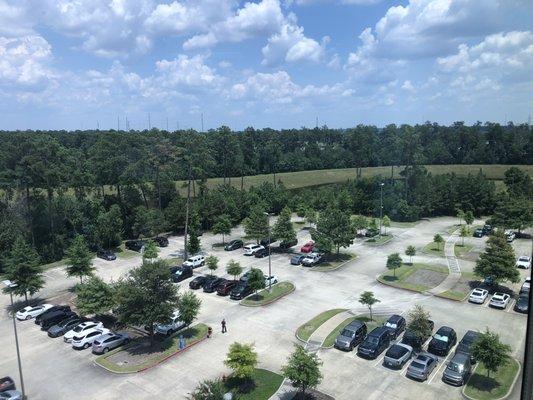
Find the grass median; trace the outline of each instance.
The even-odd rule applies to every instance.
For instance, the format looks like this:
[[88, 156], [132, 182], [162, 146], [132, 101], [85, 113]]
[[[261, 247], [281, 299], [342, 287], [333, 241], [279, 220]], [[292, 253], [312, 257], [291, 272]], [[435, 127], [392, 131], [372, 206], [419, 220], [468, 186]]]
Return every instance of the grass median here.
[[284, 380], [283, 376], [268, 370], [262, 369], [255, 369], [251, 378], [251, 379], [243, 381], [242, 379], [235, 378], [231, 376], [224, 381], [224, 386], [227, 391], [235, 392], [238, 396], [238, 400], [268, 400], [279, 388]]
[[367, 243], [371, 245], [378, 246], [387, 243], [393, 239], [393, 236], [390, 234], [383, 234], [380, 236], [376, 236], [366, 240], [365, 243]]
[[419, 263], [410, 264], [404, 263], [401, 267], [394, 270], [388, 270], [378, 277], [378, 281], [387, 285], [419, 292], [423, 292], [437, 286], [445, 279], [449, 272], [447, 267], [439, 265], [435, 265]]
[[434, 242], [430, 242], [430, 243], [425, 246], [424, 245], [423, 252], [426, 252], [425, 253], [441, 257], [444, 257], [444, 243], [440, 243], [440, 244]]
[[356, 258], [358, 256], [353, 253], [340, 253], [338, 254], [327, 254], [326, 259], [322, 262], [315, 266], [309, 270], [319, 272], [324, 272], [333, 271], [341, 267], [348, 262]]
[[269, 304], [294, 291], [295, 289], [294, 285], [290, 282], [280, 282], [272, 286], [272, 290], [270, 291], [266, 288], [260, 291], [256, 294], [251, 295], [245, 299], [240, 302], [241, 305], [248, 306], [261, 306]]
[[296, 335], [299, 339], [303, 341], [307, 341], [314, 331], [320, 326], [338, 313], [346, 311], [346, 309], [333, 309], [322, 312], [304, 324], [300, 326], [297, 330]]
[[454, 253], [456, 257], [459, 257], [465, 253], [469, 252], [474, 247], [470, 244], [466, 243], [464, 245], [462, 244], [455, 244], [454, 249]]
[[514, 383], [520, 368], [519, 362], [512, 358], [508, 365], [502, 367], [494, 374], [487, 378], [487, 372], [483, 365], [483, 364], [478, 365], [473, 374], [468, 381], [464, 389], [464, 394], [473, 399], [478, 400], [494, 400], [499, 399], [507, 395]]
[[334, 346], [335, 339], [347, 325], [354, 321], [358, 321], [365, 322], [367, 326], [367, 332], [371, 331], [375, 328], [383, 325], [384, 320], [378, 317], [377, 319], [374, 315], [372, 322], [369, 316], [356, 316], [354, 317], [350, 317], [345, 320], [338, 325], [326, 338], [322, 344], [322, 347], [327, 348]]

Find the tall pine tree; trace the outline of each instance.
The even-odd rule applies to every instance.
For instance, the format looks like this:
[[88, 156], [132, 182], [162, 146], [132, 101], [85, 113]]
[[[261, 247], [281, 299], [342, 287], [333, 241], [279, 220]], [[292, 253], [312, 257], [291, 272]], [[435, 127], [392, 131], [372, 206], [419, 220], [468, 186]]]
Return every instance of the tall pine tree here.
[[513, 249], [501, 233], [496, 233], [491, 236], [487, 242], [487, 246], [484, 252], [480, 255], [474, 268], [474, 273], [481, 278], [485, 278], [490, 277], [494, 283], [499, 283], [506, 281], [510, 281], [516, 284], [520, 279], [520, 275], [515, 266], [515, 254]]
[[92, 260], [93, 256], [89, 250], [84, 238], [82, 235], [77, 235], [66, 253], [68, 258], [66, 270], [68, 276], [76, 276], [80, 278], [80, 283], [83, 283], [83, 277], [92, 275], [95, 268], [92, 265]]

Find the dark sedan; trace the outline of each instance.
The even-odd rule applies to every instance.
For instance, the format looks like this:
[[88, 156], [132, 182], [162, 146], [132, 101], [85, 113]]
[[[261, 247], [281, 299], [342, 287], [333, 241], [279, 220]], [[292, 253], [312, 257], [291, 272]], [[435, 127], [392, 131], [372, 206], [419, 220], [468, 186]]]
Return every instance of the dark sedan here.
[[97, 257], [107, 261], [112, 261], [117, 259], [116, 255], [113, 251], [109, 250], [101, 250], [97, 252]]
[[125, 242], [125, 247], [130, 250], [140, 252], [143, 247], [144, 247], [145, 243], [144, 241], [140, 240], [130, 240]]
[[244, 244], [242, 240], [240, 240], [236, 239], [238, 240], [233, 240], [231, 241], [224, 247], [225, 251], [232, 251], [243, 247]]
[[70, 307], [65, 305], [60, 305], [58, 306], [54, 306], [50, 308], [43, 313], [39, 315], [35, 318], [35, 324], [40, 325], [42, 320], [48, 315], [53, 312], [58, 311], [70, 311]]
[[41, 326], [41, 330], [46, 331], [51, 327], [64, 320], [77, 316], [77, 314], [69, 310], [58, 310], [48, 314], [42, 319], [40, 324]]
[[472, 364], [475, 364], [476, 361], [472, 353], [472, 347], [475, 341], [479, 338], [481, 334], [476, 331], [468, 330], [463, 337], [459, 343], [455, 351], [455, 354], [462, 353], [468, 355]]
[[189, 283], [189, 288], [193, 290], [195, 290], [199, 289], [203, 286], [205, 282], [209, 277], [210, 276], [197, 276], [190, 282]]
[[426, 341], [431, 335], [433, 331], [434, 327], [434, 322], [430, 320], [429, 323], [429, 328], [427, 334], [422, 336], [410, 330], [406, 330], [402, 338], [401, 342], [410, 346], [417, 352], [421, 350], [423, 345]]
[[158, 236], [153, 239], [157, 246], [162, 247], [167, 247], [169, 244], [169, 239], [163, 236]]
[[238, 282], [239, 281], [231, 280], [226, 280], [226, 281], [220, 284], [217, 289], [217, 294], [221, 296], [224, 296], [229, 295], [232, 290], [237, 286]]
[[230, 296], [230, 298], [234, 300], [240, 300], [246, 297], [251, 294], [253, 290], [250, 286], [245, 283], [240, 283], [231, 291]]
[[73, 329], [78, 325], [84, 321], [84, 319], [79, 317], [75, 316], [62, 321], [57, 324], [52, 326], [48, 329], [47, 333], [49, 337], [54, 338], [61, 336], [72, 329]]
[[518, 297], [518, 298], [514, 307], [514, 310], [517, 312], [524, 313], [528, 313], [529, 301], [529, 297], [527, 294], [523, 294]]
[[218, 288], [218, 286], [225, 282], [227, 280], [223, 278], [214, 277], [214, 279], [207, 280], [204, 284], [203, 287], [203, 291], [207, 293], [211, 293], [215, 292]]
[[263, 258], [268, 256], [269, 254], [269, 249], [267, 248], [262, 248], [264, 249], [260, 249], [255, 252], [254, 255], [257, 258]]

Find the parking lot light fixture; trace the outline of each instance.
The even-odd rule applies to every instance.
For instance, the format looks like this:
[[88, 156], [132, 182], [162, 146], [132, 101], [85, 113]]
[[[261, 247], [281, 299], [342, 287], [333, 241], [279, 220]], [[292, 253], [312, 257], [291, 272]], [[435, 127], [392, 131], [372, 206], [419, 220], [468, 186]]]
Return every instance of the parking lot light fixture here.
[[[272, 276], [271, 265], [271, 235], [270, 218], [270, 214], [266, 212], [263, 214], [267, 215], [268, 235], [268, 254], [269, 274], [269, 278]], [[271, 292], [272, 288], [272, 279], [269, 279], [269, 280], [268, 291]]]
[[383, 188], [384, 184], [382, 181], [380, 184], [380, 216], [379, 235], [381, 239], [382, 231], [382, 226], [383, 208]]
[[18, 364], [20, 380], [21, 384], [22, 398], [24, 399], [26, 398], [25, 394], [25, 390], [23, 377], [21, 360], [18, 339], [17, 327], [16, 325], [14, 307], [12, 290], [9, 290], [17, 287], [17, 284], [9, 280], [2, 281], [3, 285], [7, 288], [10, 295], [11, 307], [11, 311], [13, 323], [15, 339], [17, 355]]

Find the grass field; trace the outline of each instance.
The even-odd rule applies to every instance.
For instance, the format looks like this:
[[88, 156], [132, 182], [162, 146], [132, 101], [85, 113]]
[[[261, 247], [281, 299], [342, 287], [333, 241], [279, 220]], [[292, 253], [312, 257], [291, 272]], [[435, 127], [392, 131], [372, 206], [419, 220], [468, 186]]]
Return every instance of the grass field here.
[[463, 246], [460, 242], [460, 240], [455, 244], [454, 249], [455, 256], [458, 257], [465, 253], [469, 252], [473, 247], [471, 244], [465, 243]]
[[415, 283], [406, 281], [414, 272], [421, 270], [431, 271], [443, 274], [448, 274], [448, 268], [444, 266], [424, 264], [420, 263], [414, 263], [413, 265], [407, 264], [402, 265], [402, 267], [396, 269], [396, 272], [388, 270], [378, 277], [378, 281], [384, 284], [400, 288], [421, 292], [423, 292], [437, 285], [428, 285], [427, 282], [422, 283], [422, 282]]
[[426, 245], [423, 249], [423, 252], [433, 255], [437, 256], [444, 257], [444, 243], [442, 243], [438, 244], [434, 242], [430, 242], [430, 243]]
[[307, 341], [314, 331], [321, 325], [326, 321], [331, 318], [335, 315], [341, 312], [346, 311], [346, 309], [332, 309], [323, 312], [319, 314], [312, 319], [307, 322], [299, 327], [296, 333], [297, 337], [304, 341]]
[[260, 369], [255, 369], [250, 382], [243, 382], [242, 380], [231, 377], [224, 382], [225, 390], [237, 392], [239, 400], [267, 400], [274, 394], [281, 385], [284, 378], [280, 375], [268, 370]]
[[248, 306], [260, 306], [264, 305], [269, 304], [286, 295], [294, 291], [295, 289], [294, 285], [290, 282], [280, 282], [272, 286], [272, 290], [270, 293], [267, 287], [256, 294], [258, 295], [253, 294], [249, 296], [245, 299], [240, 302], [241, 305]]
[[384, 320], [378, 317], [373, 316], [373, 321], [370, 321], [370, 317], [366, 316], [358, 316], [354, 317], [350, 317], [345, 320], [338, 325], [327, 337], [322, 344], [322, 347], [326, 348], [331, 347], [334, 345], [335, 338], [339, 335], [342, 330], [350, 323], [356, 320], [361, 321], [366, 323], [367, 327], [367, 332], [371, 332], [375, 328], [379, 326], [383, 325]]
[[486, 370], [482, 364], [478, 365], [475, 371], [469, 380], [464, 390], [464, 393], [471, 398], [478, 400], [493, 400], [502, 398], [508, 393], [512, 386], [515, 378], [519, 370], [519, 364], [515, 359], [511, 359], [509, 364], [499, 369], [497, 373], [489, 377], [486, 376]]

